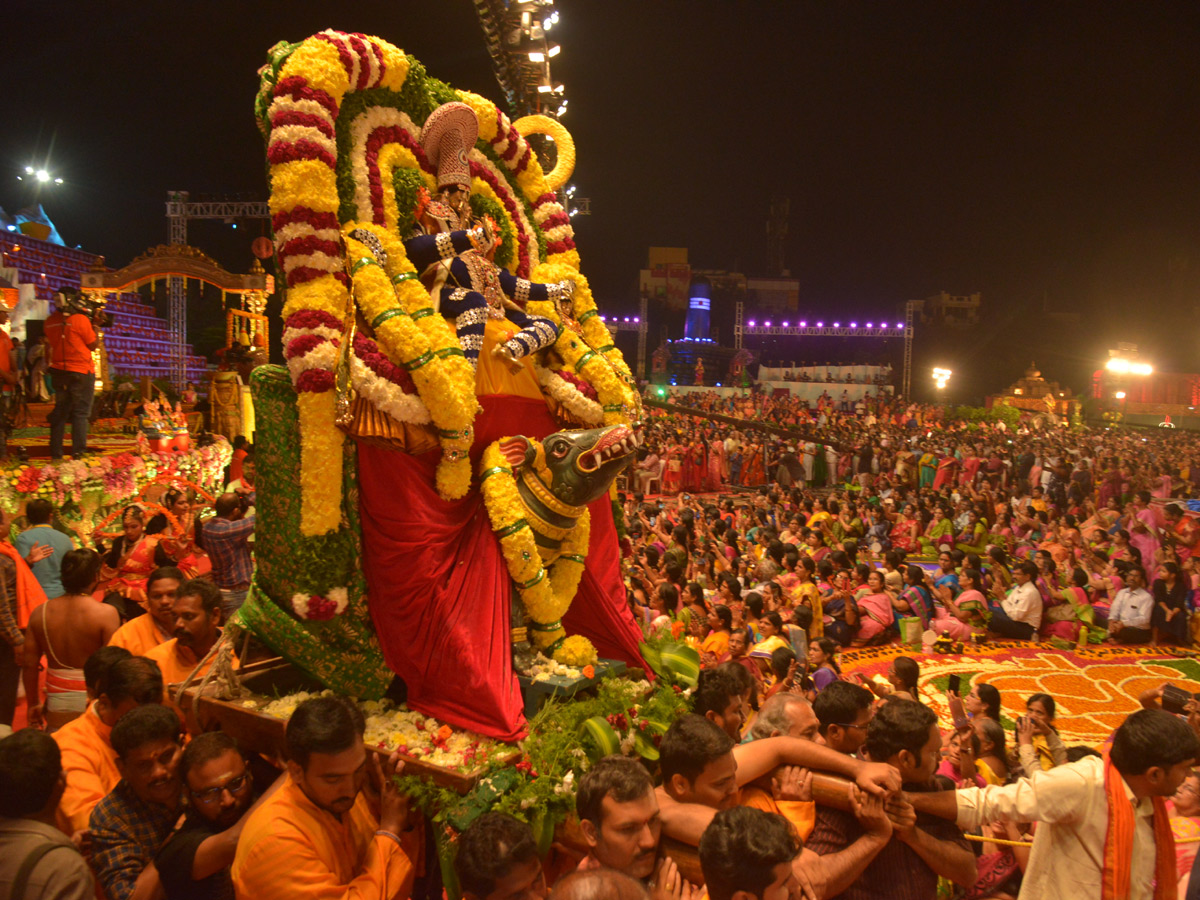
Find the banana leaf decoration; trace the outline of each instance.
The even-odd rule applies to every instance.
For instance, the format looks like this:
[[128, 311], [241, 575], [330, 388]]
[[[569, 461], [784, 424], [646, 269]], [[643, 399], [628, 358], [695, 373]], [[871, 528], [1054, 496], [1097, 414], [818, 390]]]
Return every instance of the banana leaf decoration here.
[[649, 642], [640, 642], [639, 649], [643, 658], [655, 675], [669, 683], [686, 689], [696, 687], [700, 668], [700, 659], [699, 652], [685, 643], [671, 640]]

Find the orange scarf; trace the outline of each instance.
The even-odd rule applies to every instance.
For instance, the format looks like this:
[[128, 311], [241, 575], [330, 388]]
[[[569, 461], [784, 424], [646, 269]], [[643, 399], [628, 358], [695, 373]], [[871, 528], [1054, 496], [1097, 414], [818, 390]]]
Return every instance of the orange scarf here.
[[17, 624], [22, 630], [26, 627], [33, 609], [45, 602], [47, 598], [42, 587], [17, 549], [9, 541], [0, 541], [0, 553], [7, 556], [13, 561], [16, 571], [16, 597]]
[[[1123, 780], [1106, 753], [1105, 758], [1105, 785], [1108, 809], [1108, 823], [1104, 854], [1104, 866], [1102, 874], [1102, 900], [1127, 900], [1131, 887], [1131, 866], [1135, 825], [1134, 810], [1126, 794]], [[1175, 843], [1164, 800], [1156, 796], [1153, 801], [1153, 826], [1155, 842], [1155, 900], [1177, 900], [1177, 887]]]

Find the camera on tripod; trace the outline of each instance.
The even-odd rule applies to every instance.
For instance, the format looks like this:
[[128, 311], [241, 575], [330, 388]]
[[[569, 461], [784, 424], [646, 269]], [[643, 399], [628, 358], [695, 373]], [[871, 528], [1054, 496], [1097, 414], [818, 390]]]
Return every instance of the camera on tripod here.
[[109, 323], [109, 317], [102, 303], [74, 288], [64, 288], [55, 293], [54, 298], [56, 307], [63, 311], [64, 315], [82, 314], [98, 327], [106, 327]]

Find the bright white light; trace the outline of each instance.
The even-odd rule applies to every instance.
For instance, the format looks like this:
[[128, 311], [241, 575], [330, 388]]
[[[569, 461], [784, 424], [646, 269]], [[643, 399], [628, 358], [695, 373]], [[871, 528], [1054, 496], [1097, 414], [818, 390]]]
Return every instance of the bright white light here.
[[63, 179], [60, 177], [54, 179], [54, 183], [57, 184], [63, 184]]
[[544, 53], [537, 51], [531, 51], [528, 55], [530, 62], [539, 63], [545, 62], [546, 57]]
[[1108, 360], [1106, 364], [1106, 369], [1117, 374], [1129, 374], [1143, 376], [1147, 376], [1153, 373], [1153, 369], [1150, 364], [1138, 362], [1124, 358], [1118, 357], [1113, 357]]
[[869, 329], [874, 327], [873, 324], [874, 323], [869, 322], [867, 323], [866, 324], [866, 328], [868, 328]]
[[1126, 397], [1126, 392], [1122, 391], [1115, 392], [1115, 398], [1123, 401]]
[[784, 321], [782, 324], [782, 325], [784, 328], [788, 328], [789, 327], [789, 323], [788, 321]]
[[819, 327], [823, 327], [823, 322], [819, 321], [816, 323], [816, 327], [821, 328]]
[[28, 174], [33, 174], [35, 171], [33, 167], [27, 165], [25, 168], [25, 173]]
[[840, 323], [835, 321], [833, 324], [833, 327], [838, 328], [836, 327], [840, 327]]
[[805, 321], [801, 321], [798, 325], [802, 328], [807, 327], [807, 322]]
[[556, 112], [556, 117], [560, 118], [564, 116], [567, 110], [565, 102], [560, 106]]
[[44, 169], [39, 169], [35, 174], [37, 181], [42, 182], [47, 182], [51, 180], [50, 174]]
[[576, 192], [577, 188], [574, 184], [568, 186], [566, 190], [566, 195], [571, 198]]
[[552, 45], [547, 52], [547, 56], [550, 58], [556, 57], [561, 51], [561, 46], [557, 45]]
[[771, 327], [771, 320], [770, 322], [769, 320], [764, 323], [765, 325], [765, 327]]
[[905, 326], [901, 323], [897, 323], [895, 327], [898, 329], [902, 330]]
[[553, 86], [544, 84], [543, 85], [539, 85], [537, 89], [539, 93], [551, 93], [553, 90]]
[[857, 323], [855, 322], [851, 322], [850, 325], [851, 328], [857, 328]]
[[750, 320], [748, 324], [749, 324], [750, 327], [755, 327], [756, 325], [756, 321], [754, 320]]
[[8, 227], [8, 231], [13, 232], [17, 231], [17, 227], [14, 225], [9, 225]]

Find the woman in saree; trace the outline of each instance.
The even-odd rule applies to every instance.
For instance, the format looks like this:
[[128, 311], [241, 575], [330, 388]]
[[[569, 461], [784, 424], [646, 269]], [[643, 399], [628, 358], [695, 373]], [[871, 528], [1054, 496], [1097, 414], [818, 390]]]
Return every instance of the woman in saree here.
[[970, 641], [974, 632], [986, 632], [989, 616], [986, 598], [981, 591], [983, 581], [981, 571], [971, 568], [965, 568], [960, 575], [959, 584], [962, 589], [957, 598], [941, 597], [941, 604], [935, 608], [931, 628], [938, 635], [947, 634], [956, 641]]
[[906, 503], [900, 513], [891, 514], [892, 524], [889, 537], [892, 548], [902, 551], [907, 554], [915, 551], [918, 546], [918, 532], [919, 524], [914, 515], [914, 509], [912, 505]]
[[146, 527], [146, 535], [159, 535], [163, 551], [175, 561], [176, 565], [188, 579], [201, 577], [212, 572], [211, 561], [197, 540], [198, 532], [198, 516], [192, 516], [193, 505], [187, 489], [170, 489], [163, 495], [162, 504], [174, 517], [173, 523], [164, 515], [160, 513], [151, 518]]
[[894, 607], [900, 616], [915, 616], [921, 619], [923, 630], [927, 630], [932, 622], [934, 607], [932, 597], [925, 583], [926, 579], [925, 571], [918, 565], [908, 565], [904, 571], [904, 587], [894, 602]]
[[964, 527], [956, 536], [956, 548], [964, 553], [974, 553], [981, 554], [986, 551], [987, 539], [987, 529], [984, 523], [980, 520], [976, 511], [972, 509], [967, 513], [968, 518]]
[[858, 629], [853, 641], [853, 646], [865, 646], [883, 643], [890, 639], [894, 631], [895, 615], [892, 596], [886, 591], [883, 573], [879, 570], [871, 570], [867, 576], [866, 593], [855, 601], [859, 620]]
[[683, 461], [686, 450], [685, 446], [677, 439], [665, 452], [666, 460], [666, 466], [663, 472], [662, 485], [662, 493], [667, 494], [677, 494], [683, 487]]
[[956, 476], [959, 466], [959, 460], [951, 449], [947, 448], [938, 462], [934, 481], [932, 487], [935, 492], [951, 487], [956, 483]]
[[954, 529], [952, 521], [944, 507], [939, 504], [923, 535], [919, 540], [921, 548], [921, 554], [927, 556], [932, 555], [944, 546], [950, 547], [953, 543]]
[[919, 471], [920, 475], [919, 486], [921, 490], [933, 486], [938, 466], [938, 458], [934, 453], [929, 450], [924, 450], [919, 460]]
[[138, 506], [129, 506], [122, 513], [122, 535], [116, 538], [108, 552], [104, 555], [100, 575], [100, 581], [94, 595], [101, 601], [107, 594], [115, 592], [146, 607], [146, 584], [149, 576], [157, 567], [174, 565], [172, 559], [164, 552], [159, 535], [146, 535], [144, 511]]
[[1129, 563], [1144, 564], [1139, 551], [1135, 549], [1131, 543], [1131, 538], [1129, 532], [1122, 528], [1113, 532], [1108, 553], [1108, 560], [1112, 562], [1120, 561]]
[[849, 644], [857, 621], [857, 611], [853, 604], [853, 595], [850, 589], [848, 572], [842, 571], [834, 574], [832, 566], [827, 560], [819, 566], [820, 578], [817, 588], [821, 593], [824, 633], [826, 637], [831, 638], [843, 647]]
[[710, 441], [708, 449], [708, 470], [707, 489], [713, 491], [721, 491], [728, 479], [728, 470], [724, 438], [717, 436]]
[[1152, 586], [1152, 594], [1155, 604], [1152, 613], [1152, 644], [1162, 644], [1164, 640], [1185, 646], [1189, 643], [1187, 602], [1189, 586], [1177, 562], [1167, 561], [1159, 567], [1156, 578]]
[[823, 532], [818, 529], [814, 529], [809, 532], [807, 543], [809, 556], [817, 563], [822, 562], [831, 551], [826, 542], [826, 538]]
[[756, 440], [752, 440], [746, 445], [743, 463], [743, 470], [742, 485], [754, 487], [763, 485], [767, 481], [765, 471], [762, 447]]

